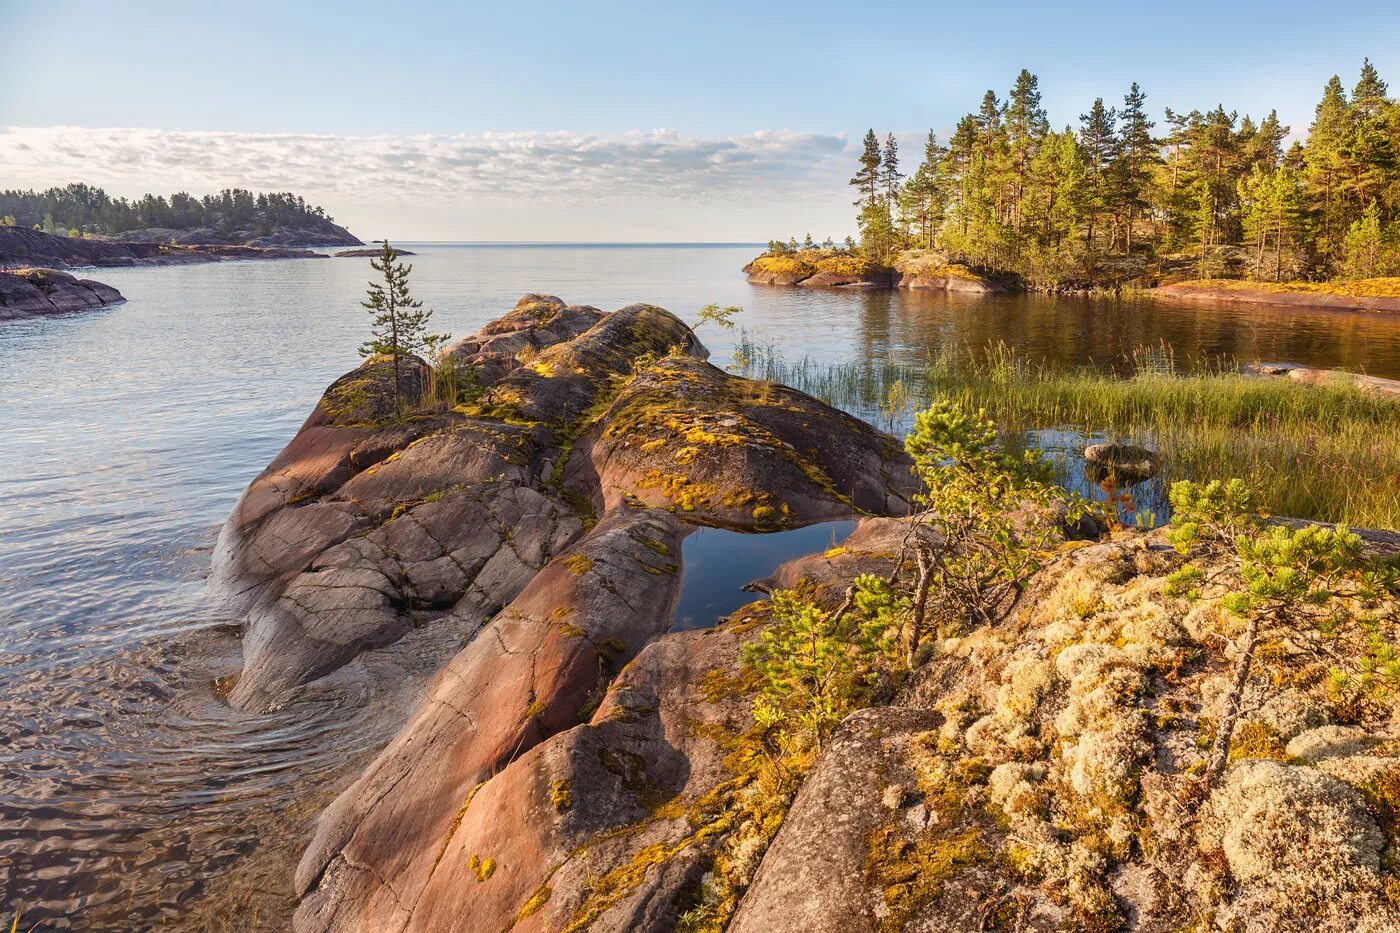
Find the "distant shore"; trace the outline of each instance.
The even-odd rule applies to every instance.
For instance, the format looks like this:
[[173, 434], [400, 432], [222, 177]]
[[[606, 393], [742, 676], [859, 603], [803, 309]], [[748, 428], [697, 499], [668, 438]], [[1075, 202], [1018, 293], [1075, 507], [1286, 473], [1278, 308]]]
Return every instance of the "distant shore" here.
[[326, 258], [323, 254], [302, 248], [213, 244], [191, 245], [56, 236], [21, 227], [0, 227], [0, 269], [52, 268], [65, 269], [92, 267], [99, 268], [188, 264], [237, 260]]
[[[847, 249], [815, 248], [776, 253], [767, 251], [742, 267], [750, 284], [820, 288], [890, 288], [917, 289], [976, 295], [1036, 290], [1013, 276], [990, 275], [953, 260], [935, 251], [909, 250], [899, 254], [888, 264], [871, 261]], [[1400, 277], [1317, 283], [1309, 282], [1273, 283], [1231, 279], [1192, 279], [1157, 285], [1154, 277], [1126, 281], [1085, 282], [1081, 287], [1061, 289], [1064, 294], [1131, 293], [1169, 300], [1388, 313], [1400, 313]]]

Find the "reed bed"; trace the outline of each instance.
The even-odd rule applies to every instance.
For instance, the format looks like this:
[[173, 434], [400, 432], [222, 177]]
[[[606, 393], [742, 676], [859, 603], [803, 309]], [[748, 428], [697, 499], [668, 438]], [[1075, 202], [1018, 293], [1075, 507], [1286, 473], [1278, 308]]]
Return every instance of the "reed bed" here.
[[1356, 527], [1400, 529], [1400, 400], [1366, 393], [1345, 380], [1318, 386], [1244, 374], [1223, 361], [1188, 372], [1179, 370], [1168, 348], [1143, 349], [1125, 362], [1126, 376], [1086, 369], [1065, 371], [1033, 363], [1001, 344], [949, 353], [918, 364], [824, 364], [808, 359], [788, 363], [774, 348], [743, 338], [734, 357], [736, 372], [794, 387], [897, 434], [906, 428], [914, 412], [940, 396], [985, 409], [1004, 431], [1010, 445], [1033, 444], [1068, 455], [1062, 472], [1067, 485], [1084, 487], [1076, 452], [1080, 443], [1107, 439], [1144, 444], [1162, 453], [1166, 467], [1153, 486], [1135, 491], [1148, 504], [1164, 505], [1164, 486], [1177, 479], [1244, 478], [1257, 490], [1259, 505], [1271, 514], [1347, 523]]

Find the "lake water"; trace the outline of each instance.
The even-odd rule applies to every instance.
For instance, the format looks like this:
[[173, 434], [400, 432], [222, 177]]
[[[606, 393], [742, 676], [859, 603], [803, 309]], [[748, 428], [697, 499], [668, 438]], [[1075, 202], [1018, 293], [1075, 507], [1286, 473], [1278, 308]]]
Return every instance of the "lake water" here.
[[[207, 924], [246, 928], [285, 926], [285, 868], [315, 811], [386, 738], [398, 720], [381, 712], [404, 698], [325, 697], [265, 717], [232, 713], [213, 690], [214, 679], [237, 669], [237, 642], [230, 624], [201, 596], [202, 581], [217, 528], [246, 484], [290, 438], [327, 383], [355, 365], [367, 318], [358, 305], [370, 270], [364, 258], [102, 270], [92, 275], [120, 289], [129, 301], [112, 309], [0, 324], [0, 708], [0, 909], [24, 911], [22, 926], [110, 929]], [[1400, 377], [1400, 316], [1267, 311], [1020, 296], [978, 301], [935, 295], [761, 288], [747, 285], [738, 268], [757, 251], [752, 247], [612, 247], [403, 244], [416, 251], [413, 290], [433, 308], [437, 329], [464, 334], [510, 308], [523, 292], [545, 292], [609, 310], [637, 300], [660, 304], [689, 319], [707, 302], [743, 305], [741, 322], [755, 339], [774, 341], [788, 359], [916, 361], [944, 346], [980, 346], [996, 339], [1053, 364], [1113, 367], [1136, 347], [1168, 342], [1180, 361], [1210, 357], [1279, 360]], [[729, 360], [736, 334], [706, 326], [699, 333], [721, 365]], [[267, 895], [239, 899], [228, 878]]]

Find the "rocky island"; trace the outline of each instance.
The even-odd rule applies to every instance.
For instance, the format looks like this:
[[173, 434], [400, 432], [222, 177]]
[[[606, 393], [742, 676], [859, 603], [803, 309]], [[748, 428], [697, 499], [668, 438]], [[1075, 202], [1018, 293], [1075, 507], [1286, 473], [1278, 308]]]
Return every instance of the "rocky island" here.
[[51, 269], [27, 269], [19, 272], [0, 271], [0, 321], [55, 314], [100, 307], [126, 300], [117, 290], [97, 281], [77, 278], [67, 273]]
[[[342, 250], [332, 254], [336, 258], [376, 258], [382, 255], [382, 248], [369, 247], [356, 249]], [[413, 251], [394, 248], [392, 253], [396, 257], [417, 255]]]
[[233, 188], [198, 198], [182, 192], [168, 196], [148, 194], [136, 200], [110, 197], [103, 189], [78, 183], [42, 190], [0, 190], [0, 268], [159, 265], [230, 260], [320, 257], [306, 247], [363, 246], [362, 242], [323, 211], [291, 193], [259, 193]]
[[983, 275], [941, 253], [929, 250], [912, 250], [902, 253], [887, 265], [864, 258], [848, 250], [819, 248], [792, 252], [766, 252], [743, 267], [750, 283], [770, 285], [799, 285], [803, 287], [892, 287], [973, 294], [991, 294], [1014, 290], [1014, 283], [1004, 278]]
[[[227, 697], [244, 710], [275, 709], [308, 692], [405, 677], [408, 653], [439, 669], [398, 735], [319, 818], [290, 890], [297, 930], [938, 930], [1181, 929], [1206, 917], [1238, 929], [1394, 929], [1400, 922], [1400, 885], [1393, 872], [1400, 835], [1400, 739], [1391, 726], [1393, 701], [1331, 681], [1299, 642], [1268, 640], [1256, 663], [1269, 674], [1246, 681], [1218, 777], [1210, 748], [1238, 664], [1219, 642], [1239, 636], [1228, 610], [1234, 565], [1208, 541], [1026, 514], [1008, 528], [1048, 522], [1043, 564], [983, 621], [949, 625], [904, 661], [832, 695], [837, 726], [812, 732], [776, 717], [772, 656], [803, 624], [847, 625], [844, 645], [915, 609], [892, 589], [948, 544], [915, 514], [921, 483], [896, 440], [798, 391], [717, 370], [687, 324], [660, 308], [636, 304], [611, 313], [528, 294], [514, 309], [446, 351], [471, 384], [460, 405], [423, 405], [397, 417], [389, 362], [374, 358], [331, 385], [294, 439], [247, 489], [221, 533], [210, 584], [245, 610], [244, 666]], [[860, 520], [845, 542], [788, 562], [754, 588], [767, 595], [706, 629], [672, 631], [688, 533], [703, 525], [759, 534], [839, 518]], [[1400, 634], [1394, 598], [1380, 593], [1363, 609], [1383, 639]], [[1357, 554], [1395, 554], [1400, 537], [1373, 532], [1356, 539]], [[430, 368], [416, 361], [398, 377], [401, 391], [426, 397]], [[1210, 563], [1214, 576], [1194, 577], [1190, 561]]]
[[0, 269], [43, 267], [62, 269], [86, 267], [113, 267], [175, 265], [237, 260], [325, 258], [310, 249], [216, 244], [198, 245], [145, 241], [126, 241], [58, 236], [15, 226], [0, 226]]

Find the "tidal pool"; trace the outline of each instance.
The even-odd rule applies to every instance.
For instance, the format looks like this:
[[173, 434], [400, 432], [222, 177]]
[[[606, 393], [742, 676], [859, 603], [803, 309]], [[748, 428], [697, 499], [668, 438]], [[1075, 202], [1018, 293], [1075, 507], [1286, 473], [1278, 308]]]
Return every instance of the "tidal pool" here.
[[755, 595], [742, 589], [745, 584], [767, 576], [788, 560], [834, 546], [845, 540], [858, 524], [853, 520], [836, 520], [773, 533], [746, 533], [704, 527], [688, 535], [682, 545], [682, 583], [672, 630], [706, 628], [755, 599]]

